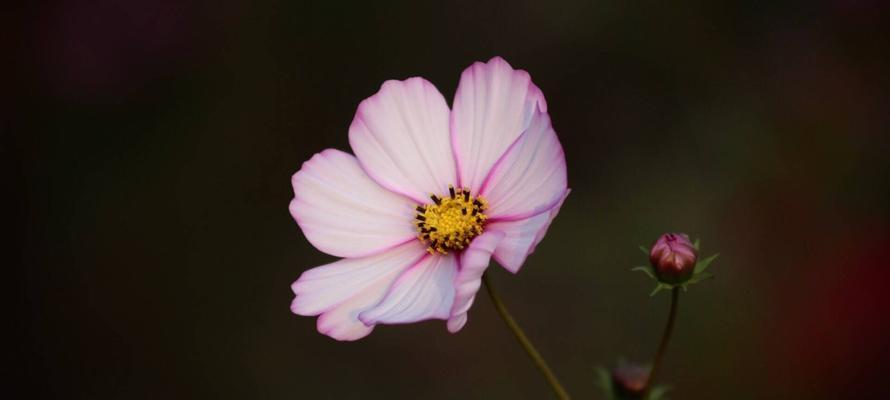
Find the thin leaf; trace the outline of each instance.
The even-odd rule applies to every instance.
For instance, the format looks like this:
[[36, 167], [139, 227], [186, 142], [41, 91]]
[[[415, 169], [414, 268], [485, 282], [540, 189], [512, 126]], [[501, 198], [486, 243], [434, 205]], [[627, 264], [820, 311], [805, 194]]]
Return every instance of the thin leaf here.
[[696, 250], [699, 250], [700, 246], [700, 238], [697, 238], [694, 243], [693, 245]]
[[662, 290], [669, 290], [673, 288], [673, 286], [671, 285], [666, 284], [662, 283], [658, 283], [656, 287], [654, 289], [650, 294], [649, 296], [652, 297]]
[[613, 386], [610, 372], [606, 368], [602, 367], [596, 367], [597, 377], [597, 385], [601, 387], [606, 398], [607, 399], [614, 399], [614, 390]]
[[697, 273], [688, 281], [686, 283], [687, 285], [697, 283], [701, 281], [714, 278], [714, 275], [709, 273]]
[[647, 256], [649, 256], [650, 252], [645, 246], [641, 245], [639, 245], [639, 249]]
[[602, 367], [597, 367], [596, 369], [598, 384], [602, 388], [611, 390], [611, 376], [609, 372], [606, 368]]
[[705, 271], [711, 263], [713, 261], [721, 254], [717, 253], [705, 259], [698, 262], [695, 267], [694, 272], [696, 273], [700, 273]]
[[647, 400], [667, 400], [667, 397], [664, 395], [670, 390], [670, 386], [660, 385], [652, 388], [649, 393]]
[[644, 266], [638, 266], [633, 268], [632, 267], [631, 271], [638, 271], [643, 272], [648, 276], [653, 279], [657, 279], [656, 278], [653, 271], [652, 271], [650, 267]]

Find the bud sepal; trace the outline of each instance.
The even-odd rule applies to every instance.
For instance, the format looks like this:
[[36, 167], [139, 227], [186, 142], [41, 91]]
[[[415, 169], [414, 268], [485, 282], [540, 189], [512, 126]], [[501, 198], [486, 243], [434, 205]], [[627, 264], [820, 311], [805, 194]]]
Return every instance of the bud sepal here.
[[[703, 259], [697, 259], [700, 243], [698, 239], [693, 243], [688, 243], [688, 237], [684, 234], [664, 234], [656, 243], [651, 250], [641, 245], [639, 246], [640, 250], [650, 258], [650, 265], [636, 266], [631, 271], [639, 271], [656, 281], [656, 285], [650, 294], [650, 298], [663, 290], [669, 291], [679, 287], [686, 291], [690, 285], [713, 278], [714, 275], [705, 271], [719, 255], [719, 252]], [[686, 245], [689, 249], [685, 257], [667, 257], [659, 258], [663, 253], [670, 250], [665, 245], [665, 240], [676, 240], [681, 246]], [[659, 274], [659, 261], [668, 258], [673, 262], [666, 266], [674, 268], [668, 272], [676, 272], [673, 274], [666, 274], [663, 269]], [[694, 261], [694, 267], [688, 268], [692, 265], [683, 266], [684, 262]], [[691, 270], [683, 274], [684, 267]]]
[[645, 366], [626, 363], [625, 361], [619, 359], [617, 367], [611, 370], [601, 367], [596, 367], [597, 379], [597, 384], [603, 391], [605, 400], [668, 400], [666, 394], [671, 388], [666, 385], [656, 385], [646, 392], [645, 383], [648, 377], [650, 366], [646, 365]]

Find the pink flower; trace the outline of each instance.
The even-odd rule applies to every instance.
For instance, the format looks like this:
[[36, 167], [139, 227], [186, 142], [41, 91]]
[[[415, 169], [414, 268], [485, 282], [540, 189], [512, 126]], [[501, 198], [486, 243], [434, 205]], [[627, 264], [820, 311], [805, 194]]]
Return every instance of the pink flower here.
[[698, 255], [694, 244], [690, 241], [689, 236], [683, 233], [666, 233], [659, 237], [650, 250], [650, 261], [659, 280], [669, 283], [674, 284], [685, 282], [693, 275]]
[[543, 94], [525, 71], [516, 70], [497, 56], [487, 63], [478, 62], [463, 71], [452, 111], [433, 84], [420, 77], [385, 82], [377, 93], [360, 104], [349, 130], [349, 142], [356, 156], [331, 148], [313, 156], [292, 178], [295, 196], [288, 208], [307, 238], [318, 250], [343, 259], [304, 272], [291, 288], [296, 295], [290, 309], [297, 315], [316, 316], [318, 331], [338, 340], [356, 340], [369, 334], [377, 324], [400, 324], [432, 319], [446, 320], [450, 333], [462, 329], [491, 257], [515, 274], [543, 237], [568, 193], [564, 153], [549, 119]]

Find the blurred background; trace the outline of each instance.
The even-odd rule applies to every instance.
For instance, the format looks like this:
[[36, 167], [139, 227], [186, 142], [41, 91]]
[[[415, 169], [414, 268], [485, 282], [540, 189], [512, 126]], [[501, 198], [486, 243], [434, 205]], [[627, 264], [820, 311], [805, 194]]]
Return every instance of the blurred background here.
[[888, 26], [886, 5], [876, 0], [755, 4], [751, 2], [439, 2], [433, 3], [255, 1], [246, 3], [161, 1], [58, 1], [22, 4], [6, 17], [6, 62], [2, 157], [12, 165], [7, 195], [14, 203], [12, 308], [22, 317], [7, 328], [20, 338], [10, 345], [16, 360], [3, 373], [27, 388], [28, 398], [284, 398], [540, 399], [552, 394], [483, 295], [479, 297], [464, 331], [451, 336], [441, 321], [381, 327], [362, 341], [341, 344], [315, 332], [315, 319], [290, 314], [290, 285], [304, 270], [333, 260], [309, 245], [288, 213], [290, 177], [310, 155], [330, 147], [348, 151], [347, 129], [358, 103], [375, 92], [384, 80], [426, 76], [451, 100], [463, 68], [498, 55], [530, 73], [547, 98], [551, 118], [566, 150], [572, 193], [546, 238], [516, 277], [493, 267], [493, 281], [519, 321], [576, 398], [599, 398], [595, 366], [614, 366], [619, 358], [645, 362], [654, 352], [667, 312], [669, 296], [646, 297], [653, 282], [629, 269], [647, 260], [636, 248], [668, 230], [702, 238], [703, 253], [722, 253], [711, 269], [718, 277], [685, 293], [661, 380], [674, 386], [673, 399], [823, 399], [883, 397], [890, 358], [890, 275], [887, 252], [890, 248]]

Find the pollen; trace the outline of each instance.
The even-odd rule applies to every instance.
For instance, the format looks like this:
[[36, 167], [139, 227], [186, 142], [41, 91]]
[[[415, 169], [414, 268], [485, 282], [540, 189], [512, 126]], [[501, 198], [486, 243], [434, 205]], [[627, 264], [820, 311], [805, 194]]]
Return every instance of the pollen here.
[[456, 189], [449, 185], [449, 194], [441, 197], [434, 194], [430, 194], [431, 204], [417, 205], [415, 223], [417, 227], [419, 240], [428, 246], [426, 250], [432, 254], [437, 253], [446, 254], [450, 251], [459, 251], [467, 247], [474, 238], [483, 232], [486, 219], [488, 218], [485, 213], [488, 205], [485, 199], [480, 196], [473, 197], [468, 189], [460, 188]]

